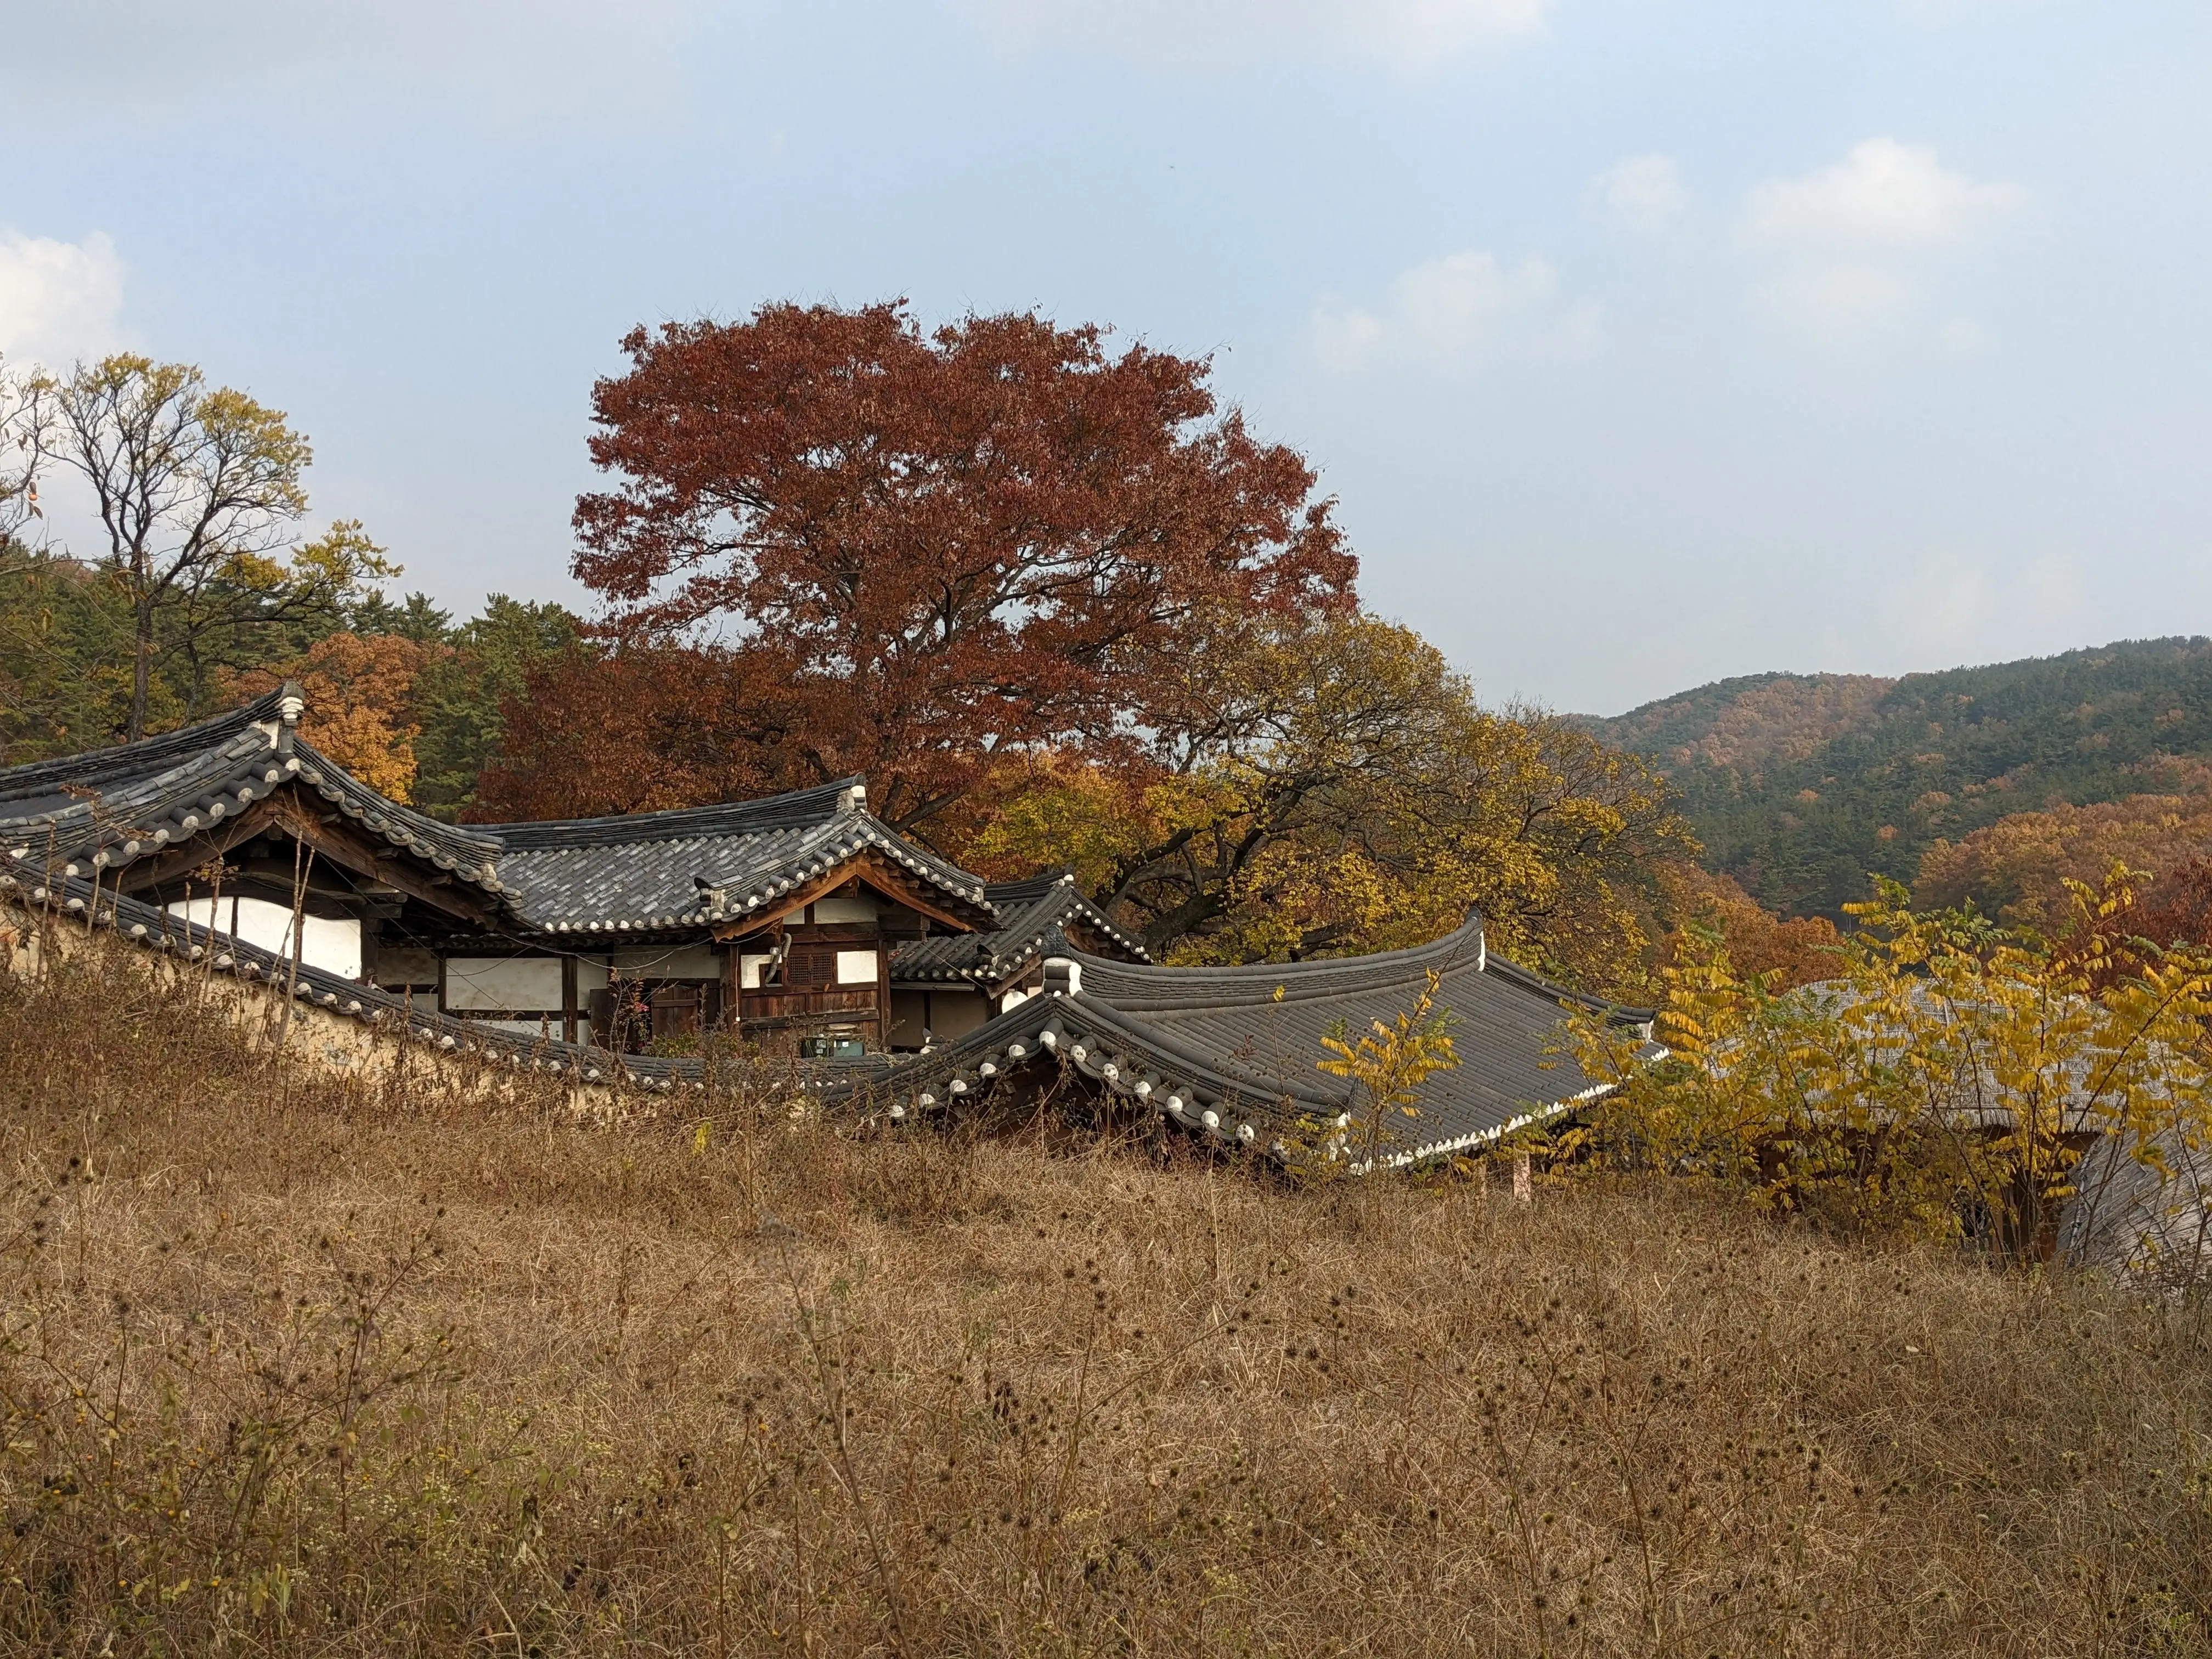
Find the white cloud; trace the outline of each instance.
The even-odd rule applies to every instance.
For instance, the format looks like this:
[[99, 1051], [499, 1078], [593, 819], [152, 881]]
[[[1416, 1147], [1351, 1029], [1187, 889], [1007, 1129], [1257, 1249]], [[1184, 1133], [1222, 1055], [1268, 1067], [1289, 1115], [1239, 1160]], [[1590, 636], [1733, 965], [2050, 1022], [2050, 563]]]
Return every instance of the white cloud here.
[[2027, 192], [2008, 182], [1979, 183], [1942, 166], [1933, 149], [1878, 137], [1857, 144], [1843, 161], [1801, 178], [1771, 180], [1753, 189], [1747, 202], [1747, 222], [1751, 236], [1765, 244], [1793, 247], [1912, 250], [1960, 246], [2002, 227], [2026, 205]]
[[1972, 250], [2017, 219], [2028, 204], [2027, 191], [2010, 181], [1981, 182], [1943, 166], [1933, 149], [1878, 137], [1856, 144], [1842, 161], [1801, 177], [1768, 180], [1748, 193], [1743, 215], [1746, 242], [1769, 264], [1756, 295], [1770, 314], [1818, 331], [1838, 334], [1904, 317], [1913, 310], [1933, 262]]
[[1107, 48], [1145, 62], [1217, 62], [1288, 52], [1321, 56], [1352, 52], [1417, 70], [1464, 51], [1539, 33], [1553, 0], [969, 0], [986, 28], [1019, 46], [1069, 44]]
[[1593, 192], [1622, 223], [1645, 234], [1663, 234], [1677, 228], [1688, 209], [1688, 200], [1675, 160], [1661, 153], [1629, 157], [1593, 180]]
[[1595, 343], [1597, 307], [1586, 302], [1561, 308], [1554, 303], [1559, 283], [1548, 263], [1533, 256], [1510, 270], [1487, 252], [1469, 250], [1414, 265], [1394, 280], [1388, 303], [1378, 312], [1328, 299], [1316, 307], [1309, 324], [1313, 348], [1325, 367], [1353, 371], [1385, 356], [1432, 361], [1456, 359], [1497, 342], [1511, 331], [1556, 349], [1582, 351]]
[[76, 243], [0, 231], [0, 354], [11, 362], [36, 362], [60, 368], [76, 357], [99, 356], [118, 344], [124, 266], [109, 237], [97, 232]]

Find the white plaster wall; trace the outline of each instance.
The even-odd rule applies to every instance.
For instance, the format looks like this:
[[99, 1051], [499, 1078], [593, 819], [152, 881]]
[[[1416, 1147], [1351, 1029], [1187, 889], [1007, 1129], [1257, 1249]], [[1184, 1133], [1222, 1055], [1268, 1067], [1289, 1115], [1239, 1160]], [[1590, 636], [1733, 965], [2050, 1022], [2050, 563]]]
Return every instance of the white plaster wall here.
[[445, 1008], [462, 1012], [558, 1011], [562, 1006], [562, 969], [560, 960], [552, 958], [452, 957], [447, 958]]
[[[167, 907], [170, 914], [232, 935], [242, 942], [289, 957], [292, 947], [292, 914], [289, 907], [265, 900], [241, 896], [174, 902]], [[306, 915], [300, 955], [303, 964], [355, 980], [362, 975], [361, 926], [356, 920], [321, 918]]]
[[836, 977], [839, 984], [874, 983], [878, 976], [878, 953], [873, 949], [857, 950], [842, 949], [836, 952]]
[[721, 973], [720, 959], [710, 945], [702, 945], [629, 947], [614, 951], [613, 963], [616, 972], [652, 979], [719, 980]]
[[878, 902], [872, 897], [865, 894], [858, 897], [832, 896], [816, 900], [812, 907], [814, 922], [820, 923], [874, 922], [878, 919]]

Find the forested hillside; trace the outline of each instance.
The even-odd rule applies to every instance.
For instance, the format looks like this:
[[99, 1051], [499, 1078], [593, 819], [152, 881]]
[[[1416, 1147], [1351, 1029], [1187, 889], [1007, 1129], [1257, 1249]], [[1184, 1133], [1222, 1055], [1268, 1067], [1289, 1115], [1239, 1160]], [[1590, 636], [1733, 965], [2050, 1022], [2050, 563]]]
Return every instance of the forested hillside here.
[[1786, 913], [1832, 915], [1866, 894], [1869, 871], [1913, 883], [1929, 849], [2023, 812], [2169, 795], [2182, 787], [2169, 757], [2212, 758], [2212, 641], [2200, 636], [2116, 643], [2052, 657], [1887, 679], [1857, 676], [1771, 674], [1722, 681], [1591, 724], [1607, 738], [1651, 758], [1679, 788], [1710, 867], [1734, 875], [1765, 904]]

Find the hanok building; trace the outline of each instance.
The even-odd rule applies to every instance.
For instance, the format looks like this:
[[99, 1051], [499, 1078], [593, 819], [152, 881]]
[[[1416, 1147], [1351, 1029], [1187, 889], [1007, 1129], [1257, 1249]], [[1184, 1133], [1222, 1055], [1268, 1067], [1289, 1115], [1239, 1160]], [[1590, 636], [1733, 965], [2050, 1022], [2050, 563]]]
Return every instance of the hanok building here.
[[452, 827], [384, 798], [298, 738], [302, 699], [291, 687], [211, 721], [137, 744], [0, 772], [0, 848], [269, 951], [298, 951], [304, 963], [495, 1028], [625, 1049], [713, 1030], [822, 1058], [909, 1048], [972, 1030], [1041, 982], [1042, 954], [1069, 941], [1141, 959], [1139, 948], [1062, 880], [996, 888], [907, 841], [870, 813], [860, 779], [755, 801], [596, 819]]
[[1297, 1124], [1346, 1111], [1350, 1088], [1316, 1069], [1323, 1033], [1395, 1016], [1437, 970], [1463, 1064], [1431, 1081], [1408, 1157], [1474, 1145], [1531, 1117], [1557, 1114], [1593, 1085], [1551, 1051], [1566, 993], [1486, 954], [1478, 921], [1421, 950], [1283, 967], [1164, 969], [1060, 874], [994, 886], [908, 842], [871, 814], [859, 778], [762, 800], [595, 819], [453, 827], [382, 797], [298, 737], [302, 697], [289, 687], [209, 722], [135, 744], [0, 772], [0, 885], [108, 917], [129, 937], [212, 951], [241, 975], [288, 975], [324, 1007], [404, 1023], [438, 1041], [599, 1075], [611, 1060], [665, 1088], [697, 1072], [687, 1040], [710, 1031], [803, 1060], [864, 1066], [831, 1097], [904, 1118], [1000, 1086], [1029, 1087], [1048, 1067], [1203, 1135], [1270, 1146]]
[[1321, 1070], [1324, 1036], [1357, 1038], [1413, 1007], [1436, 975], [1436, 1007], [1445, 1014], [1460, 1064], [1428, 1077], [1410, 1116], [1391, 1112], [1372, 1152], [1383, 1164], [1410, 1163], [1483, 1146], [1604, 1091], [1577, 1067], [1560, 1037], [1563, 1013], [1572, 1008], [1638, 1029], [1649, 1044], [1651, 1014], [1573, 994], [1489, 954], [1479, 916], [1420, 947], [1375, 955], [1286, 964], [1172, 968], [1063, 947], [1043, 961], [1042, 996], [1026, 1000], [963, 1036], [844, 1091], [896, 1118], [950, 1109], [988, 1092], [1037, 1099], [1076, 1078], [1088, 1096], [1215, 1140], [1284, 1152], [1340, 1145], [1357, 1156], [1366, 1108], [1354, 1083]]

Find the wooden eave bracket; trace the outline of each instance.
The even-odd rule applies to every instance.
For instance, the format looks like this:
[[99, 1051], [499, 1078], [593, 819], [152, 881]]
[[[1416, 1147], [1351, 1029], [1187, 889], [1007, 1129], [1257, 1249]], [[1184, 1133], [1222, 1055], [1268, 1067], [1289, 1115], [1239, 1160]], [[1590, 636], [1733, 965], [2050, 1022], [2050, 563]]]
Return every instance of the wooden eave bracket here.
[[750, 937], [848, 884], [860, 882], [958, 933], [979, 931], [978, 921], [957, 915], [894, 862], [871, 848], [781, 896], [777, 908], [717, 923], [710, 932], [716, 942], [728, 944]]
[[331, 824], [319, 810], [307, 807], [298, 799], [296, 781], [290, 791], [270, 797], [152, 858], [135, 861], [119, 871], [121, 890], [133, 892], [161, 886], [275, 827], [314, 849], [317, 854], [356, 875], [385, 884], [448, 915], [489, 927], [495, 926], [500, 914], [487, 895], [482, 899], [445, 871], [424, 872], [413, 854], [354, 830], [343, 821]]

